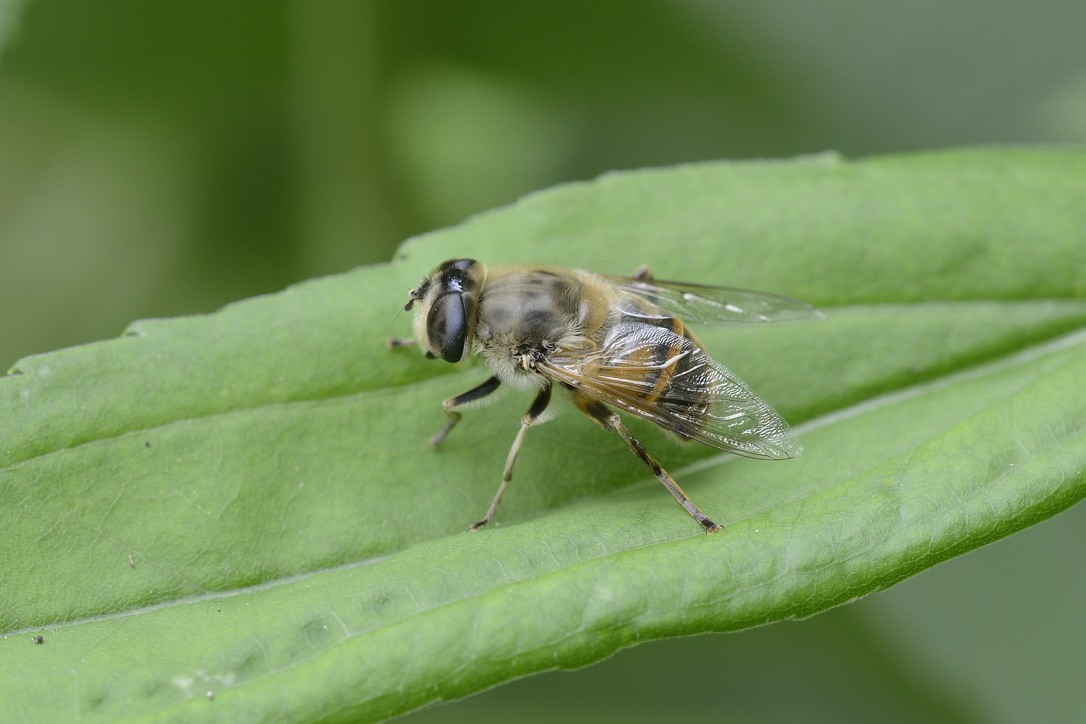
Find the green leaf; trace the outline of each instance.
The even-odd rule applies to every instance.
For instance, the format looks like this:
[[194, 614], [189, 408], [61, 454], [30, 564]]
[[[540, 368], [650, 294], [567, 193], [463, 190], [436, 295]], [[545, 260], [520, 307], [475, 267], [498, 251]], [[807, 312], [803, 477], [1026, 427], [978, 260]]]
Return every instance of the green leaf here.
[[[620, 174], [555, 189], [406, 244], [396, 262], [310, 282], [199, 317], [135, 323], [123, 338], [25, 359], [0, 384], [0, 507], [6, 552], [0, 564], [0, 698], [15, 716], [32, 720], [137, 717], [192, 719], [381, 719], [542, 670], [582, 666], [640, 641], [815, 615], [1054, 514], [1086, 495], [1086, 274], [1086, 154], [1066, 150], [992, 149], [844, 161], [830, 155], [785, 162], [720, 163]], [[702, 341], [798, 427], [808, 452], [796, 460], [771, 463], [730, 458], [704, 446], [675, 446], [650, 425], [632, 421], [635, 432], [725, 531], [706, 537], [614, 437], [573, 413], [530, 431], [496, 523], [476, 535], [464, 532], [488, 504], [527, 398], [511, 393], [487, 410], [471, 411], [438, 453], [425, 445], [444, 420], [439, 401], [484, 379], [484, 368], [428, 362], [414, 349], [386, 351], [384, 338], [407, 333], [406, 291], [437, 262], [466, 255], [494, 264], [536, 260], [619, 274], [647, 262], [659, 277], [764, 289], [812, 301], [827, 314], [822, 322], [755, 329], [698, 329]]]

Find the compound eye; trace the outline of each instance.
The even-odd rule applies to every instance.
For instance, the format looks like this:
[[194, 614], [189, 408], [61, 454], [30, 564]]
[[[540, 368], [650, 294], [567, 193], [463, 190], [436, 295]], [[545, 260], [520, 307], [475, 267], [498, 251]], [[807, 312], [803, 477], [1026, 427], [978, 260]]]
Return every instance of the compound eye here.
[[434, 301], [427, 316], [426, 331], [431, 345], [438, 344], [437, 356], [453, 364], [464, 358], [467, 335], [468, 316], [463, 294], [455, 291], [443, 295]]

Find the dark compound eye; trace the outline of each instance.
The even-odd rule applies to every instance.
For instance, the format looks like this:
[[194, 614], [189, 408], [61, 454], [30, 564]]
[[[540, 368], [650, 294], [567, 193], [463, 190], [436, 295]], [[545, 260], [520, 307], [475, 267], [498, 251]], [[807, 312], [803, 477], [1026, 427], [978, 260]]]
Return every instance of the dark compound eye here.
[[453, 291], [440, 296], [432, 305], [427, 317], [427, 336], [430, 341], [439, 345], [439, 356], [447, 362], [456, 363], [464, 357], [467, 334], [468, 317], [463, 294], [458, 291]]

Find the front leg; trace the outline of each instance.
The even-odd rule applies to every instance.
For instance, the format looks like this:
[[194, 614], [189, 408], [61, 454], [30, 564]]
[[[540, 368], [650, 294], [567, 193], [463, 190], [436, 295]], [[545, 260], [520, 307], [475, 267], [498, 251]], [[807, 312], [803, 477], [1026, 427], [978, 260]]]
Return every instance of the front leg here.
[[[413, 338], [394, 338], [390, 337], [386, 339], [386, 347], [391, 350], [405, 347], [414, 346], [418, 344], [417, 340]], [[426, 350], [423, 355], [428, 359], [434, 359], [435, 355], [430, 351]]]
[[445, 400], [442, 405], [449, 419], [441, 431], [429, 439], [429, 443], [435, 450], [460, 420], [462, 416], [456, 409], [470, 403], [481, 399], [493, 393], [500, 386], [500, 381], [496, 376], [492, 376], [481, 384], [466, 392]]

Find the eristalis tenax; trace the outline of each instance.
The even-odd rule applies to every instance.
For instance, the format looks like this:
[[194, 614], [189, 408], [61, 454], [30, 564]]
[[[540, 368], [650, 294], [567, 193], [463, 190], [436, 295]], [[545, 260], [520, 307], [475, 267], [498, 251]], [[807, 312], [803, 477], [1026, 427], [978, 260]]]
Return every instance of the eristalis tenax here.
[[487, 397], [504, 383], [516, 388], [537, 391], [508, 452], [499, 488], [484, 516], [469, 528], [475, 532], [491, 521], [511, 478], [527, 429], [547, 419], [544, 415], [555, 386], [566, 390], [575, 406], [605, 429], [621, 436], [629, 448], [708, 534], [722, 529], [685, 495], [681, 487], [626, 427], [615, 409], [650, 420], [684, 440], [693, 440], [743, 456], [766, 459], [787, 459], [801, 454], [802, 446], [781, 416], [726, 367], [711, 357], [681, 318], [707, 323], [746, 324], [804, 319], [820, 314], [810, 305], [783, 296], [737, 289], [655, 280], [645, 266], [629, 277], [607, 276], [574, 269], [540, 265], [502, 265], [489, 269], [474, 259], [453, 259], [440, 264], [411, 292], [404, 310], [415, 309], [414, 339], [389, 339], [392, 348], [418, 343], [428, 357], [458, 363], [476, 353], [493, 372], [481, 385], [443, 401], [448, 423], [429, 442], [435, 449], [462, 418], [458, 409]]

